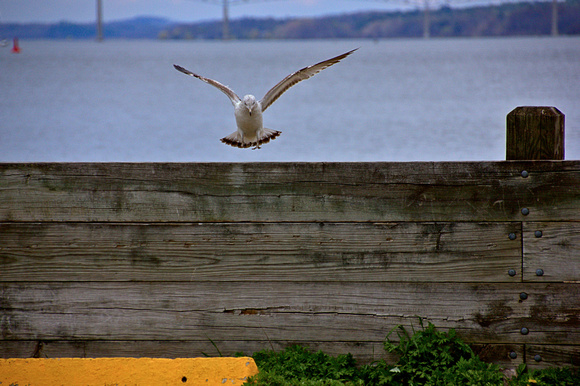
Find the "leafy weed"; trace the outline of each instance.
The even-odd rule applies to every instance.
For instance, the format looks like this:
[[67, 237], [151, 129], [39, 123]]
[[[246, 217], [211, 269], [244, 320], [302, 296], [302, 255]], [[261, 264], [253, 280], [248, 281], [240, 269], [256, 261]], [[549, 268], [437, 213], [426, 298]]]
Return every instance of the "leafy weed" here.
[[[321, 352], [311, 352], [302, 346], [291, 346], [280, 352], [266, 350], [255, 353], [253, 357], [260, 371], [257, 375], [249, 378], [245, 385], [268, 386], [357, 386], [368, 385], [419, 386], [452, 385], [483, 386], [545, 386], [552, 385], [565, 386], [580, 385], [580, 372], [569, 368], [539, 370], [528, 372], [525, 365], [519, 366], [516, 377], [506, 380], [498, 365], [483, 362], [466, 343], [461, 340], [452, 328], [447, 332], [438, 331], [431, 322], [426, 328], [420, 319], [421, 330], [409, 334], [403, 326], [396, 326], [387, 336], [384, 345], [386, 351], [398, 355], [400, 359], [393, 365], [389, 365], [383, 360], [359, 367], [351, 354], [345, 354], [334, 357]], [[395, 334], [398, 340], [390, 340]]]

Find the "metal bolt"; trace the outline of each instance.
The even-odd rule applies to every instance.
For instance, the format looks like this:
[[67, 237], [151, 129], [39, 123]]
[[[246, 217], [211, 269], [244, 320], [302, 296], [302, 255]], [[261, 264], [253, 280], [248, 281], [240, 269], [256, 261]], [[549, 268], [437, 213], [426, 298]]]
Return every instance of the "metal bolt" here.
[[537, 269], [536, 271], [536, 275], [539, 276], [543, 276], [544, 274], [544, 270], [542, 269]]
[[525, 170], [521, 172], [521, 175], [523, 178], [527, 178], [529, 175], [529, 173]]
[[520, 331], [522, 335], [527, 335], [529, 332], [528, 328], [524, 327], [520, 329]]
[[529, 213], [530, 212], [528, 208], [522, 208], [521, 213], [525, 216], [527, 216]]
[[513, 351], [509, 353], [509, 357], [512, 359], [516, 359], [517, 357], [517, 353], [514, 351]]
[[516, 271], [515, 269], [511, 269], [508, 271], [508, 275], [513, 277], [514, 276], [516, 275]]
[[519, 296], [521, 300], [526, 300], [528, 298], [528, 294], [524, 292], [520, 293], [520, 296]]
[[538, 230], [534, 232], [535, 237], [537, 238], [541, 238], [543, 236], [543, 232], [540, 230]]
[[534, 360], [537, 362], [543, 361], [542, 360], [542, 359], [540, 355], [538, 354], [534, 356]]
[[515, 233], [509, 233], [509, 235], [508, 236], [510, 240], [515, 240], [517, 236], [516, 235]]

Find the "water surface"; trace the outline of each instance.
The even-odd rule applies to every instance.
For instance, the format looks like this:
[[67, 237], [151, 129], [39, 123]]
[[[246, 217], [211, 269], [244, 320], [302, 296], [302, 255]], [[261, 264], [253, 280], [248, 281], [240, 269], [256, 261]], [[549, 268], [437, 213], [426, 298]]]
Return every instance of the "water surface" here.
[[[566, 159], [580, 159], [580, 37], [544, 38], [432, 39], [298, 41], [108, 41], [101, 43], [90, 41], [21, 41], [22, 54], [11, 54], [9, 48], [0, 49], [0, 161], [177, 161], [432, 161], [505, 160], [505, 117], [514, 107], [526, 105], [556, 106], [566, 114]], [[279, 138], [257, 150], [231, 148], [218, 140], [235, 130], [233, 108], [227, 97], [209, 85], [173, 70], [173, 62], [227, 84], [241, 96], [251, 93], [260, 99], [269, 88], [292, 71], [360, 46], [360, 50], [342, 62], [293, 87], [269, 108], [264, 116], [264, 126], [284, 132]]]

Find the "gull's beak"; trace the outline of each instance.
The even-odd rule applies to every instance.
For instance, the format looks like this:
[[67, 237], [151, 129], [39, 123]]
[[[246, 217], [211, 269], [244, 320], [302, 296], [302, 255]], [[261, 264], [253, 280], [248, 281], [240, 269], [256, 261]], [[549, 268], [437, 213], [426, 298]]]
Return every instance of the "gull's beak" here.
[[248, 107], [249, 114], [251, 117], [252, 113], [253, 106], [249, 106], [251, 107]]

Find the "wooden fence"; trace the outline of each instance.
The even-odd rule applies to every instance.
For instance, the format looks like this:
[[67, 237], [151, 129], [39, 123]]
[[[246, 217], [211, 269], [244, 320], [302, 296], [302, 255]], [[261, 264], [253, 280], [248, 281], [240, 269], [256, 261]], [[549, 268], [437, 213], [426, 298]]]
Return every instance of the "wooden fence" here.
[[[524, 362], [537, 366], [580, 365], [580, 161], [541, 161], [519, 160], [494, 162], [326, 163], [77, 163], [0, 164], [0, 353], [2, 357], [187, 357], [224, 354], [282, 348], [294, 342], [335, 354], [352, 352], [362, 363], [385, 357], [382, 342], [395, 325], [418, 328], [418, 316], [442, 329], [454, 328], [487, 360], [511, 367]], [[541, 110], [516, 110], [508, 116], [508, 158], [528, 157], [529, 147], [520, 143], [527, 140], [537, 150], [549, 140], [561, 147], [558, 151], [538, 150], [538, 157], [563, 157], [563, 141], [554, 130], [545, 133], [546, 120], [563, 127], [563, 116], [542, 110], [541, 137], [527, 135]], [[521, 150], [510, 153], [510, 141], [516, 141]]]

